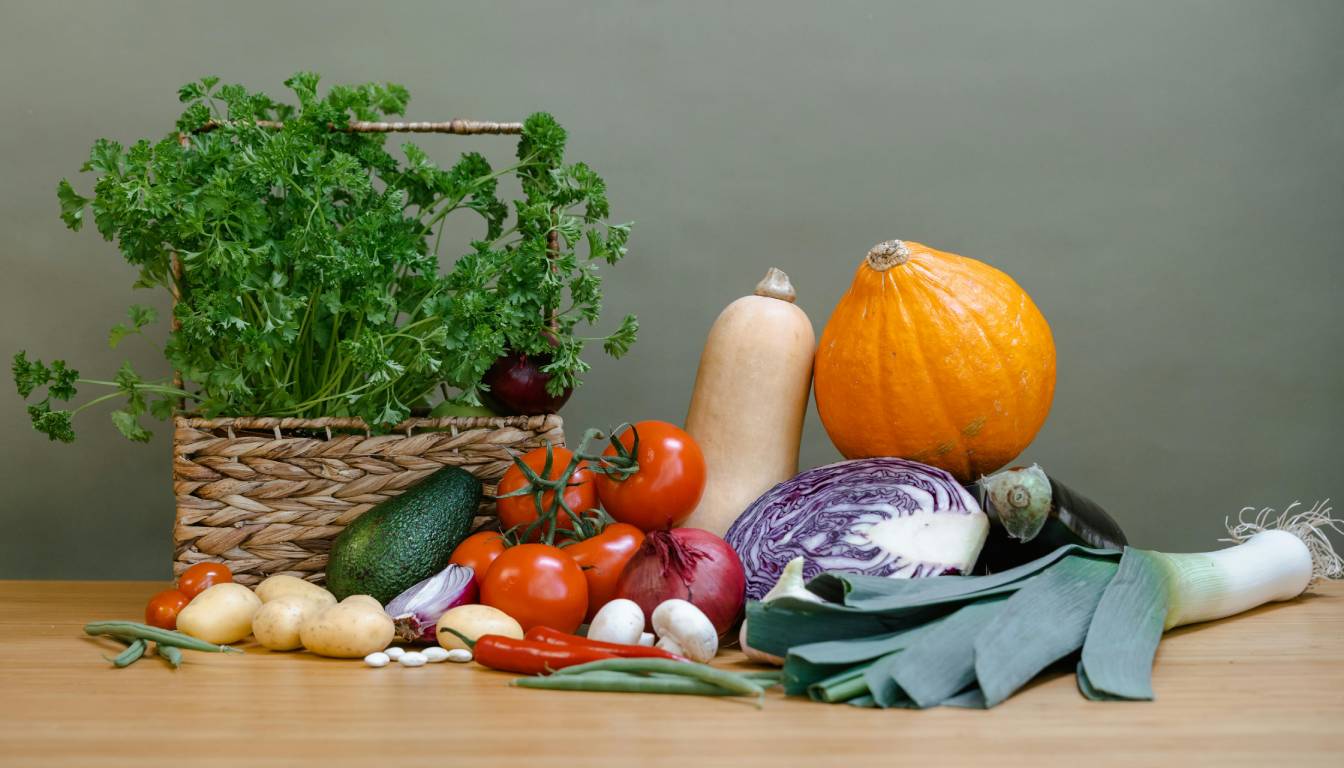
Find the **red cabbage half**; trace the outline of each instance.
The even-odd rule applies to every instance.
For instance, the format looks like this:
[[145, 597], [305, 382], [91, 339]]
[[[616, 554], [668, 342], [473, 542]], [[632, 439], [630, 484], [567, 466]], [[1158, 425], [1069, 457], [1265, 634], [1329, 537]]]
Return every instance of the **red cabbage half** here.
[[904, 578], [969, 573], [988, 535], [989, 521], [973, 497], [946, 471], [907, 460], [883, 457], [845, 461], [808, 470], [772, 488], [750, 505], [726, 533], [725, 540], [737, 551], [747, 574], [746, 598], [760, 600], [777, 581], [790, 559], [804, 557], [803, 575], [807, 580], [826, 570]]

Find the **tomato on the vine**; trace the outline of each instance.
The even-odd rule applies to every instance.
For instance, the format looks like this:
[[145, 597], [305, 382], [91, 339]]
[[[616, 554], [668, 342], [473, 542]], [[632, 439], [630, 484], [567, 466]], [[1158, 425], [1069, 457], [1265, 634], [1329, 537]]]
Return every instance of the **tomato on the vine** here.
[[[706, 465], [701, 448], [688, 433], [672, 424], [660, 421], [643, 421], [635, 424], [619, 436], [619, 441], [628, 453], [633, 450], [636, 431], [638, 435], [638, 447], [634, 457], [638, 463], [638, 470], [623, 480], [619, 475], [599, 474], [595, 481], [598, 496], [608, 514], [617, 521], [633, 525], [644, 531], [672, 528], [685, 521], [695, 509], [705, 489]], [[604, 452], [604, 456], [617, 456], [616, 446], [609, 446]]]
[[582, 569], [588, 585], [588, 608], [584, 621], [591, 621], [598, 610], [615, 596], [617, 582], [625, 566], [644, 541], [644, 533], [637, 527], [622, 522], [609, 525], [597, 535], [571, 544], [564, 549]]
[[178, 613], [190, 602], [190, 598], [178, 589], [169, 589], [156, 594], [148, 601], [145, 612], [145, 623], [155, 627], [170, 630], [175, 630]]
[[481, 602], [500, 610], [517, 620], [525, 631], [535, 626], [545, 626], [565, 632], [574, 632], [584, 619], [588, 604], [587, 583], [582, 569], [564, 550], [551, 545], [528, 543], [508, 548], [494, 561], [481, 584]]
[[211, 586], [221, 583], [233, 582], [231, 570], [222, 563], [208, 562], [201, 562], [190, 567], [178, 578], [178, 590], [188, 598], [192, 599]]
[[[526, 494], [508, 498], [500, 498], [496, 503], [498, 514], [505, 531], [520, 525], [521, 531], [539, 518], [535, 495]], [[596, 507], [597, 498], [593, 483], [593, 472], [585, 465], [580, 465], [573, 474], [562, 497], [564, 501], [577, 515]], [[543, 474], [548, 449], [541, 447], [528, 452], [520, 458], [534, 473], [551, 481], [561, 476], [573, 458], [573, 452], [563, 447], [551, 447], [552, 459], [551, 469]], [[522, 489], [528, 485], [528, 479], [516, 464], [508, 469], [498, 484], [497, 497]], [[556, 532], [573, 530], [572, 522], [563, 510], [557, 510]], [[542, 498], [543, 509], [548, 509], [554, 501], [554, 491], [546, 491]], [[529, 540], [535, 541], [546, 532], [544, 524], [535, 530]]]
[[505, 542], [502, 534], [495, 531], [481, 531], [466, 538], [455, 548], [450, 557], [450, 564], [471, 567], [478, 583], [483, 580], [491, 565], [505, 550]]

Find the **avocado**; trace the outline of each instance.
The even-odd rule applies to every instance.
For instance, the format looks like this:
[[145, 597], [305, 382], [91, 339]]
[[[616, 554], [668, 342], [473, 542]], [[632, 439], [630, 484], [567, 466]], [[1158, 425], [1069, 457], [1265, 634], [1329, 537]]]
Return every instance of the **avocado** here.
[[369, 594], [384, 605], [415, 584], [436, 574], [446, 566], [453, 551], [468, 533], [482, 495], [482, 484], [470, 473], [458, 467], [446, 467], [436, 471], [399, 495], [377, 505], [348, 525], [333, 541], [326, 573], [327, 588], [339, 599], [356, 594]]

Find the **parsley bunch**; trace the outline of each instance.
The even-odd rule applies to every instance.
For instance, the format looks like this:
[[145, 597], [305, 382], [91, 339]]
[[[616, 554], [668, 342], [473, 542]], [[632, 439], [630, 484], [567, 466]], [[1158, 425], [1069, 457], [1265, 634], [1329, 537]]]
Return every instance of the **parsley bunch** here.
[[[342, 130], [350, 122], [403, 114], [410, 95], [394, 84], [338, 85], [319, 95], [317, 74], [299, 73], [285, 82], [299, 102], [295, 106], [207, 77], [178, 92], [186, 107], [173, 132], [158, 142], [142, 140], [127, 148], [109, 139], [97, 140], [82, 170], [97, 174], [92, 197], [83, 197], [65, 179], [57, 186], [62, 218], [71, 230], [80, 230], [90, 209], [98, 232], [139, 269], [138, 288], [165, 288], [180, 297], [165, 355], [185, 384], [141, 378], [127, 363], [112, 381], [83, 379], [61, 359], [47, 364], [19, 352], [12, 361], [15, 383], [24, 399], [45, 387], [44, 398], [28, 407], [35, 428], [55, 440], [73, 441], [72, 414], [106, 400], [123, 399], [112, 422], [130, 440], [149, 440], [141, 415], [169, 416], [180, 397], [205, 416], [358, 416], [377, 428], [388, 428], [421, 407], [441, 388], [459, 403], [478, 404], [482, 375], [506, 351], [549, 354], [552, 393], [577, 385], [589, 366], [581, 356], [587, 342], [599, 340], [607, 353], [619, 358], [635, 340], [637, 321], [628, 315], [610, 336], [581, 337], [578, 326], [597, 324], [601, 309], [600, 263], [614, 264], [625, 255], [630, 225], [610, 223], [605, 183], [585, 163], [564, 163], [565, 131], [549, 114], [537, 113], [526, 120], [514, 165], [497, 170], [474, 151], [443, 170], [413, 143], [402, 144], [402, 160], [385, 149], [386, 135]], [[439, 243], [450, 215], [461, 212], [481, 219], [481, 234], [445, 275], [439, 272]], [[152, 309], [136, 305], [108, 337], [112, 347], [157, 319]], [[519, 178], [524, 196], [510, 207], [497, 197], [497, 181], [508, 174]], [[69, 411], [52, 405], [76, 397], [78, 384], [113, 389]], [[181, 260], [181, 275], [171, 269], [174, 253]]]

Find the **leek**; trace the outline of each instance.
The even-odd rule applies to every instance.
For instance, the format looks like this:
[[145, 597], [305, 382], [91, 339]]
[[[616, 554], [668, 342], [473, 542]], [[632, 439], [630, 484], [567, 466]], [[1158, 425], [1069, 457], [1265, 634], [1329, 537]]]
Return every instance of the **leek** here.
[[862, 707], [921, 708], [936, 706], [987, 708], [1002, 702], [1045, 669], [1074, 657], [1078, 688], [1086, 698], [1100, 701], [1152, 699], [1151, 668], [1161, 634], [1172, 627], [1230, 616], [1271, 601], [1293, 599], [1316, 579], [1344, 576], [1344, 563], [1331, 545], [1328, 531], [1344, 532], [1325, 501], [1304, 512], [1294, 505], [1278, 516], [1268, 510], [1228, 527], [1233, 547], [1209, 553], [1171, 554], [1126, 547], [1123, 551], [1064, 546], [1039, 559], [998, 574], [901, 580], [837, 573], [820, 574], [806, 588], [823, 602], [793, 596], [748, 606], [748, 639], [752, 646], [784, 658], [785, 692]]

